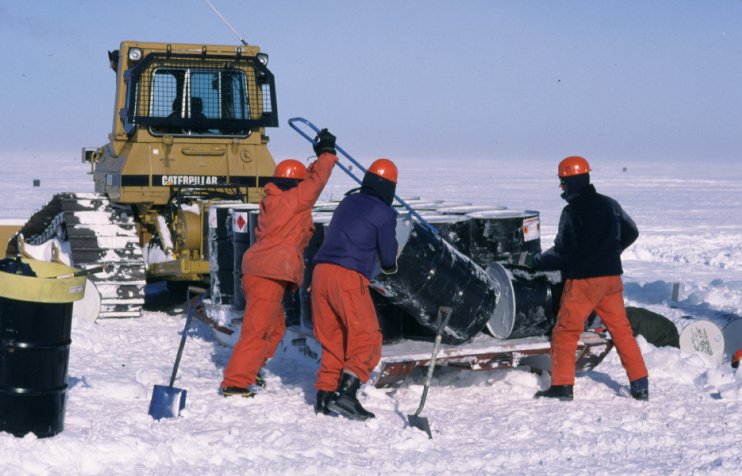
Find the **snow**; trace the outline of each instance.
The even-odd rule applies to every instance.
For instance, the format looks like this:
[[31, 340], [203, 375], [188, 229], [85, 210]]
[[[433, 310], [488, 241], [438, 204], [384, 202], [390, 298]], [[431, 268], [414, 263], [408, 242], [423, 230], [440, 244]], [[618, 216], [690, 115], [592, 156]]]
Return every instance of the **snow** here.
[[[190, 328], [175, 386], [187, 391], [187, 404], [180, 417], [155, 421], [147, 413], [154, 385], [167, 385], [185, 321], [182, 308], [177, 313], [146, 312], [141, 319], [73, 320], [64, 432], [42, 440], [31, 434], [19, 438], [0, 432], [0, 471], [13, 475], [330, 474], [742, 474], [742, 370], [733, 370], [727, 360], [718, 365], [702, 354], [655, 347], [638, 338], [650, 373], [650, 402], [638, 402], [628, 397], [627, 379], [614, 350], [595, 370], [577, 375], [574, 402], [533, 400], [533, 393], [549, 385], [549, 378], [522, 369], [474, 372], [447, 370], [437, 372], [422, 414], [430, 420], [434, 439], [406, 425], [407, 415], [418, 409], [424, 377], [422, 371], [396, 390], [364, 388], [361, 402], [378, 417], [363, 423], [313, 414], [315, 360], [286, 341], [264, 372], [268, 386], [253, 399], [221, 398], [216, 391], [231, 350], [219, 344], [208, 327], [196, 320]], [[626, 303], [655, 311], [681, 323], [682, 316], [711, 317], [722, 314], [742, 315], [742, 166], [687, 163], [604, 163], [590, 156], [595, 187], [619, 200], [640, 226], [640, 239], [624, 254]], [[555, 172], [559, 156], [526, 163], [503, 160], [447, 162], [398, 157], [400, 195], [540, 211], [542, 247], [552, 243], [562, 205]], [[84, 165], [66, 166], [71, 159], [50, 156], [36, 159], [44, 164], [32, 177], [17, 160], [8, 164], [6, 185], [0, 193], [0, 220], [24, 218], [58, 191], [92, 191]], [[322, 199], [336, 199], [355, 184], [336, 169]], [[682, 284], [678, 303], [670, 300], [672, 284]], [[41, 187], [31, 188], [32, 178], [41, 178]]]

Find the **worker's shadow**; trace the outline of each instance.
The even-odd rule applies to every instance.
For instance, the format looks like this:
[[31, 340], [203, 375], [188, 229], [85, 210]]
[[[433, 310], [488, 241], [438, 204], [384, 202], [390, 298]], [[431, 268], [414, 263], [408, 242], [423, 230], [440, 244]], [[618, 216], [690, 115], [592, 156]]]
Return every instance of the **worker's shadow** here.
[[621, 391], [623, 387], [620, 383], [616, 381], [609, 375], [605, 373], [599, 372], [593, 370], [585, 374], [585, 377], [589, 378], [594, 381], [605, 385], [611, 389], [617, 394], [621, 394]]

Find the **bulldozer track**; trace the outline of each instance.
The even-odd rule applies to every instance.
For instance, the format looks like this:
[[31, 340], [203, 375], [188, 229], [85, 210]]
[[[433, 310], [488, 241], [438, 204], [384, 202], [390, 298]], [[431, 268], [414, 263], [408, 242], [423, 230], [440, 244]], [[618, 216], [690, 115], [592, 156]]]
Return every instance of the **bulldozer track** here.
[[[49, 203], [35, 213], [20, 231], [28, 244], [41, 244], [56, 237], [69, 242], [71, 266], [82, 267], [108, 262], [112, 268], [106, 273], [91, 274], [88, 279], [95, 284], [101, 297], [101, 305], [98, 318], [140, 317], [144, 301], [146, 280], [145, 273], [145, 264], [134, 220], [134, 214], [130, 206], [112, 203], [105, 195], [94, 193], [61, 193], [55, 195]], [[9, 247], [9, 251], [18, 246], [14, 241]]]

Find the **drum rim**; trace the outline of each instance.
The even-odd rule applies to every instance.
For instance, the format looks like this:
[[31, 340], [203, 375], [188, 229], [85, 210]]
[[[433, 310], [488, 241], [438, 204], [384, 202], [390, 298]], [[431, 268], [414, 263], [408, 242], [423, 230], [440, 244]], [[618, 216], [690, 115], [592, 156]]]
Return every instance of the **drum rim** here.
[[[493, 313], [486, 325], [487, 330], [495, 337], [499, 339], [507, 339], [513, 331], [515, 320], [515, 292], [508, 272], [500, 263], [494, 262], [487, 267], [486, 272], [491, 278], [499, 284], [501, 290], [501, 294], [497, 301], [497, 304]], [[499, 333], [496, 329], [498, 322], [503, 322], [506, 318], [510, 319], [506, 334]]]

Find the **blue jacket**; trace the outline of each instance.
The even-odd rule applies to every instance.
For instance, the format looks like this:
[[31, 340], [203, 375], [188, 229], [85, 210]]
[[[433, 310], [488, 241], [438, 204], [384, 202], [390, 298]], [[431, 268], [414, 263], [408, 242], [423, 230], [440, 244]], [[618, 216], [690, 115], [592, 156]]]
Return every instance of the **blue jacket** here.
[[579, 279], [618, 275], [623, 273], [620, 254], [637, 239], [639, 233], [636, 224], [614, 199], [597, 193], [593, 185], [587, 185], [584, 189], [566, 197], [568, 204], [562, 211], [554, 246], [534, 257], [534, 268], [544, 270], [561, 270], [563, 279]]
[[313, 259], [314, 263], [330, 263], [360, 272], [371, 281], [379, 269], [377, 259], [384, 269], [396, 267], [397, 242], [396, 237], [396, 211], [376, 195], [362, 192], [354, 192], [346, 196], [337, 207], [325, 234], [323, 243]]

